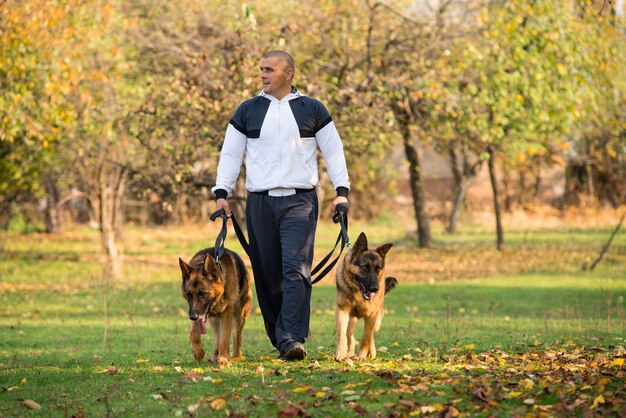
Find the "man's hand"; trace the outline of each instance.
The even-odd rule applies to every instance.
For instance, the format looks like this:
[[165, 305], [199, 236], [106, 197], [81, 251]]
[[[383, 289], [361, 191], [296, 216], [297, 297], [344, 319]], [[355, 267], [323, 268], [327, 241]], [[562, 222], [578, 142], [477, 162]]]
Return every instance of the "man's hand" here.
[[332, 216], [334, 217], [337, 211], [336, 210], [336, 206], [339, 204], [344, 203], [348, 203], [348, 199], [342, 196], [338, 196], [333, 200], [332, 205]]
[[224, 209], [225, 212], [228, 217], [232, 216], [231, 215], [231, 210], [229, 204], [227, 200], [222, 198], [220, 198], [216, 200], [216, 211], [222, 209]]

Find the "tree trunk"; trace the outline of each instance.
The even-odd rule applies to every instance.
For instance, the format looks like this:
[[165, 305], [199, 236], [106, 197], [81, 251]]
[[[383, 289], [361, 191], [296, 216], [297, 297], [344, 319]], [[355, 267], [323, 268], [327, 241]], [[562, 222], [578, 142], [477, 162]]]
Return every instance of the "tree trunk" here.
[[422, 182], [419, 153], [417, 148], [413, 142], [407, 117], [396, 114], [402, 134], [406, 157], [409, 162], [410, 184], [413, 200], [417, 225], [419, 246], [422, 248], [428, 248], [432, 246], [432, 241], [429, 218], [425, 210], [425, 199]]
[[187, 224], [189, 220], [188, 199], [188, 192], [185, 186], [181, 184], [181, 189], [177, 195], [175, 205], [176, 205], [175, 212], [178, 224]]
[[496, 221], [497, 249], [499, 251], [503, 249], [504, 239], [501, 218], [501, 211], [499, 203], [499, 193], [497, 184], [497, 180], [495, 170], [495, 160], [494, 162], [495, 155], [492, 147], [490, 145], [487, 149], [489, 156], [489, 161], [488, 165], [493, 194], [494, 205], [494, 209]]
[[478, 159], [473, 164], [469, 160], [469, 152], [466, 146], [462, 144], [460, 152], [463, 161], [459, 161], [456, 148], [449, 149], [450, 165], [453, 175], [455, 183], [455, 195], [452, 209], [450, 215], [448, 224], [446, 227], [446, 233], [453, 234], [457, 231], [458, 219], [461, 209], [466, 197], [471, 183], [481, 165], [481, 161]]
[[456, 233], [458, 224], [458, 218], [460, 213], [461, 207], [466, 197], [472, 178], [461, 178], [461, 182], [456, 188], [455, 197], [448, 224], [446, 228], [446, 232], [450, 234]]
[[121, 278], [123, 251], [121, 244], [122, 238], [123, 216], [123, 207], [126, 184], [127, 180], [126, 175], [126, 168], [113, 163], [104, 163], [100, 169], [98, 174], [99, 188], [99, 218], [102, 246], [105, 256], [105, 264], [104, 268], [105, 280], [111, 279]]
[[62, 219], [59, 204], [60, 200], [60, 193], [53, 176], [48, 176], [45, 181], [46, 201], [46, 206], [44, 210], [44, 215], [46, 228], [46, 232], [51, 233], [56, 233], [61, 231], [62, 227]]

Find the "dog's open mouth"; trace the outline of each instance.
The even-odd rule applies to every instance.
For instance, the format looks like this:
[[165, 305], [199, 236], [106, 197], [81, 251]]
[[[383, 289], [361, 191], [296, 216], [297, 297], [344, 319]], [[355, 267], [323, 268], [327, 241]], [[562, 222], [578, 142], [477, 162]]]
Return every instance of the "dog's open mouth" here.
[[361, 281], [358, 281], [359, 287], [361, 293], [363, 298], [368, 301], [370, 301], [376, 292], [376, 291], [367, 290]]
[[204, 314], [199, 315], [198, 319], [196, 320], [200, 333], [201, 334], [205, 334], [207, 333], [206, 322], [206, 318], [212, 307], [214, 300], [210, 300], [207, 306], [207, 308]]

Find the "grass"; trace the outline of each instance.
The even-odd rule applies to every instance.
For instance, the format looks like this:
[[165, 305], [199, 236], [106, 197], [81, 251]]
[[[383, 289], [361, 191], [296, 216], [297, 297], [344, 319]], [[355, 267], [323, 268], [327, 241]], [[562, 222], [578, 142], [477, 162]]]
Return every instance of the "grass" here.
[[[351, 223], [351, 231], [367, 230], [371, 243], [395, 242], [389, 256], [389, 274], [397, 277], [401, 285], [387, 296], [384, 324], [376, 339], [380, 357], [373, 361], [349, 365], [334, 362], [334, 290], [331, 277], [314, 287], [312, 323], [306, 363], [279, 363], [263, 331], [261, 315], [256, 308], [244, 330], [244, 358], [225, 369], [193, 361], [187, 338], [189, 322], [179, 290], [178, 257], [189, 258], [197, 249], [212, 245], [217, 229], [209, 226], [199, 238], [198, 226], [159, 229], [127, 228], [125, 277], [108, 290], [99, 284], [100, 262], [97, 233], [81, 227], [56, 236], [4, 234], [0, 248], [0, 416], [190, 416], [212, 415], [223, 416], [395, 416], [418, 415], [476, 416], [626, 414], [624, 303], [626, 292], [626, 238], [623, 232], [616, 237], [609, 252], [594, 272], [582, 271], [579, 266], [595, 256], [610, 234], [612, 227], [511, 229], [507, 234], [507, 248], [501, 252], [494, 251], [491, 231], [473, 226], [452, 237], [435, 230], [435, 248], [418, 251], [405, 229], [382, 222], [371, 225]], [[321, 224], [317, 238], [319, 259], [331, 248], [337, 233], [334, 225]], [[226, 246], [242, 251], [231, 233]], [[108, 309], [107, 339], [103, 339], [105, 305]], [[42, 409], [29, 409], [29, 400], [35, 401]]]

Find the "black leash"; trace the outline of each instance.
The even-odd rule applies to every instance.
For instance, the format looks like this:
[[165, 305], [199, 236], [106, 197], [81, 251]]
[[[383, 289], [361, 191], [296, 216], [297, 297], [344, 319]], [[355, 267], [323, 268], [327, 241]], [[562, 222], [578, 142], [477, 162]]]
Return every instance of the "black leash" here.
[[333, 223], [340, 223], [340, 231], [336, 241], [335, 245], [329, 254], [326, 255], [311, 272], [311, 277], [313, 277], [331, 258], [340, 241], [341, 241], [341, 246], [338, 256], [314, 279], [312, 279], [312, 285], [318, 282], [322, 279], [332, 270], [339, 260], [345, 246], [347, 246], [349, 252], [351, 249], [351, 244], [348, 235], [348, 217], [347, 215], [349, 207], [349, 203], [341, 203], [336, 206], [336, 212], [333, 218]]
[[[222, 217], [222, 227], [215, 241], [215, 249], [216, 261], [219, 261], [224, 252], [225, 245], [225, 241], [227, 234], [227, 222], [229, 218], [224, 209], [219, 209], [210, 216], [211, 221], [215, 221], [218, 217]], [[244, 234], [233, 213], [231, 213], [231, 217], [234, 229], [239, 241], [247, 255], [249, 256], [249, 246]]]
[[[311, 277], [318, 273], [318, 271], [324, 268], [311, 283], [314, 284], [318, 282], [322, 279], [332, 270], [339, 260], [344, 248], [348, 246], [348, 251], [351, 250], [351, 244], [348, 235], [348, 215], [349, 203], [341, 203], [336, 206], [336, 212], [333, 218], [333, 223], [340, 223], [340, 231], [335, 244], [330, 253], [325, 256], [311, 272]], [[222, 227], [215, 241], [215, 251], [216, 263], [223, 256], [224, 252], [226, 236], [227, 236], [227, 222], [229, 218], [223, 208], [210, 215], [211, 222], [222, 217]], [[249, 245], [242, 230], [239, 225], [233, 213], [231, 212], [232, 223], [239, 241], [247, 255], [249, 256]], [[330, 259], [335, 251], [340, 241], [341, 247], [338, 255], [328, 266], [324, 267]]]

